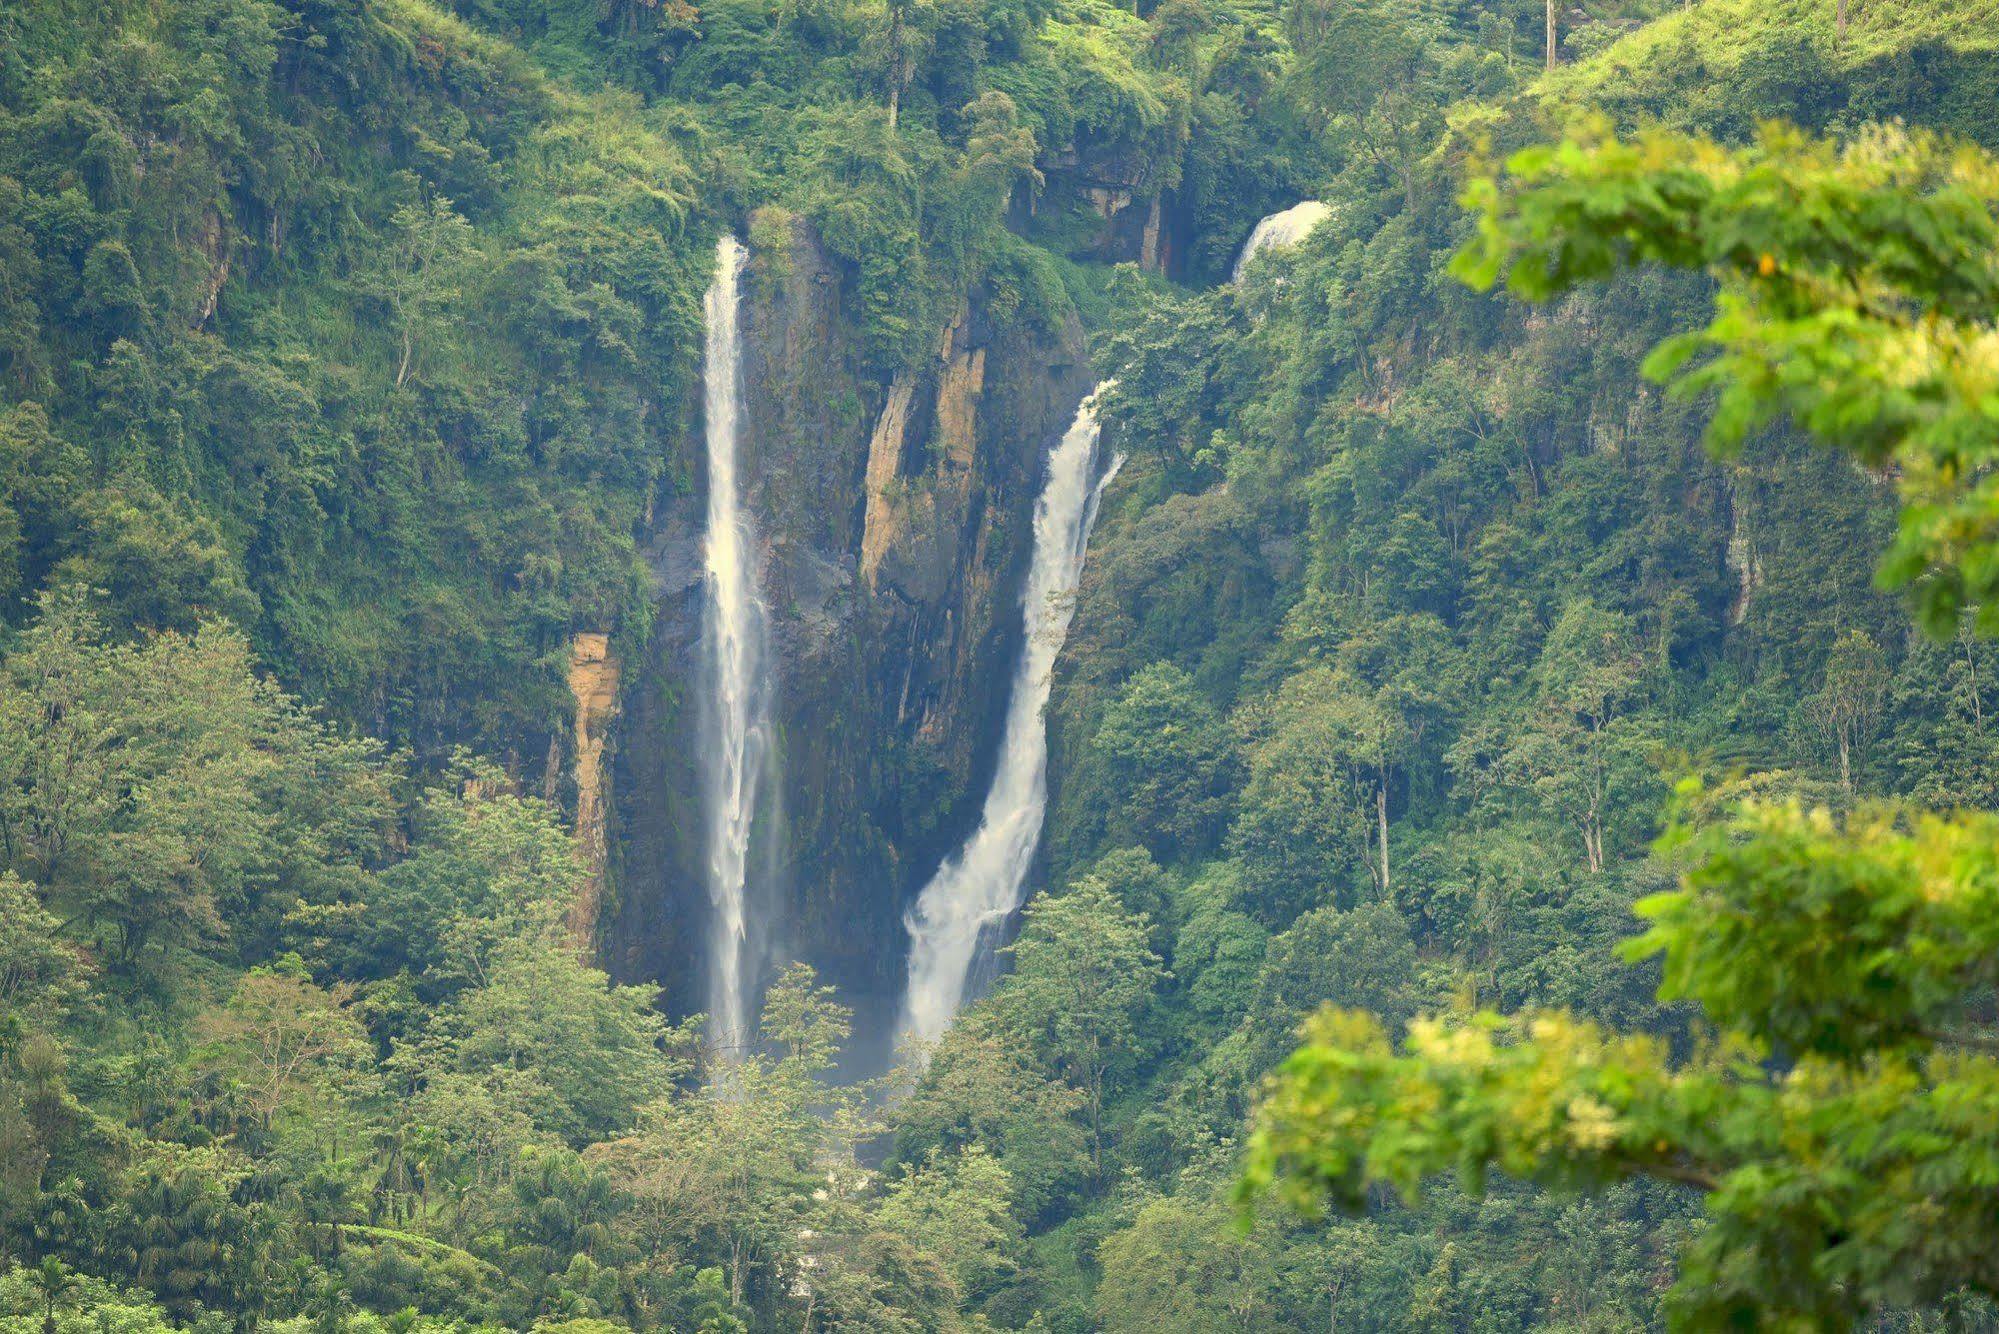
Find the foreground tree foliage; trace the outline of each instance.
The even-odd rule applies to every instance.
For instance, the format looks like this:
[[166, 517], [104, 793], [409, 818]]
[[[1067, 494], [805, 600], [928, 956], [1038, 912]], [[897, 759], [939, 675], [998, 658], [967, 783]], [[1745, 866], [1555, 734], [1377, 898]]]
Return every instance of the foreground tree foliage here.
[[[1999, 823], [1984, 813], [1942, 816], [1888, 804], [1845, 813], [1703, 791], [1692, 783], [1681, 794], [1694, 811], [1661, 844], [1682, 883], [1636, 904], [1649, 926], [1624, 952], [1662, 964], [1661, 1000], [1693, 1002], [1706, 1022], [1689, 1044], [1619, 1034], [1557, 1010], [1415, 1022], [1399, 1046], [1378, 1019], [1333, 1009], [1313, 1019], [1262, 1106], [1244, 1187], [1359, 1208], [1377, 1184], [1411, 1195], [1441, 1172], [1477, 1189], [1490, 1169], [1568, 1190], [1644, 1173], [1703, 1191], [1708, 1221], [1686, 1250], [1669, 1312], [1683, 1327], [1842, 1327], [1880, 1308], [1940, 1303], [1965, 1290], [1999, 1296], [1990, 1199], [1999, 1178], [1999, 1062], [1993, 1054]], [[1999, 162], [1926, 135], [1879, 129], [1841, 149], [1779, 128], [1741, 151], [1665, 133], [1625, 141], [1592, 127], [1551, 148], [1527, 151], [1471, 187], [1483, 229], [1458, 271], [1542, 299], [1635, 262], [1706, 268], [1722, 284], [1713, 323], [1664, 345], [1648, 365], [1684, 393], [1718, 392], [1713, 435], [1728, 448], [1783, 414], [1870, 465], [1895, 468], [1903, 498], [1902, 533], [1881, 568], [1886, 583], [1914, 584], [1919, 616], [1949, 629], [1968, 605], [1985, 628], [1996, 554], [1989, 462], [1999, 427], [1990, 383], [1999, 286], [1994, 247]], [[1808, 706], [1839, 749], [1841, 782], [1850, 786], [1852, 745], [1882, 705], [1878, 649], [1849, 636], [1832, 655], [1827, 685]]]
[[1892, 469], [1904, 503], [1899, 536], [1882, 561], [1881, 578], [1891, 586], [1914, 585], [1918, 618], [1931, 630], [1954, 633], [1961, 611], [1974, 608], [1981, 630], [1999, 630], [1992, 560], [1999, 489], [1991, 474], [1999, 364], [1991, 351], [1999, 278], [1992, 252], [1999, 237], [1999, 164], [1978, 148], [1927, 134], [1881, 126], [1840, 145], [1773, 124], [1752, 148], [1736, 150], [1666, 132], [1621, 140], [1600, 126], [1509, 160], [1505, 174], [1476, 177], [1465, 202], [1481, 212], [1479, 238], [1453, 264], [1458, 276], [1484, 287], [1503, 274], [1511, 291], [1538, 301], [1635, 264], [1708, 270], [1721, 279], [1716, 315], [1706, 328], [1672, 337], [1653, 351], [1645, 370], [1683, 395], [1716, 394], [1709, 436], [1723, 450], [1734, 450], [1759, 429], [1784, 416], [1871, 467]]

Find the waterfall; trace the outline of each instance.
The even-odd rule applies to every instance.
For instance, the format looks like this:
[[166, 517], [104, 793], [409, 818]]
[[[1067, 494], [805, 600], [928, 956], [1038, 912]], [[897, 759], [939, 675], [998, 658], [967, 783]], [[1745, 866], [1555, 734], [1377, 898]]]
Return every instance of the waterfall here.
[[1054, 663], [1068, 632], [1088, 536], [1102, 491], [1124, 461], [1117, 456], [1099, 479], [1095, 477], [1100, 429], [1095, 404], [1105, 385], [1083, 401], [1071, 426], [1049, 456], [1045, 483], [1035, 506], [1030, 570], [1022, 600], [1024, 638], [1012, 681], [996, 771], [975, 833], [954, 858], [947, 861], [924, 888], [905, 920], [911, 939], [908, 988], [900, 1031], [928, 1043], [939, 1037], [955, 1016], [982, 951], [990, 950], [1003, 923], [1018, 908], [1042, 828], [1046, 801], [1047, 742], [1044, 718]]
[[1240, 283], [1251, 261], [1266, 250], [1298, 245], [1321, 223], [1331, 216], [1331, 208], [1322, 202], [1307, 200], [1279, 212], [1268, 215], [1259, 221], [1236, 261], [1231, 277], [1231, 282]]
[[708, 475], [705, 602], [703, 640], [707, 675], [699, 720], [708, 858], [708, 888], [713, 914], [709, 959], [710, 1035], [724, 1055], [738, 1051], [752, 1039], [746, 977], [750, 953], [748, 894], [749, 850], [760, 782], [771, 745], [770, 689], [765, 657], [765, 611], [757, 596], [752, 539], [738, 483], [738, 429], [741, 401], [738, 318], [740, 277], [748, 256], [733, 236], [718, 241], [716, 275], [705, 297], [705, 408]]

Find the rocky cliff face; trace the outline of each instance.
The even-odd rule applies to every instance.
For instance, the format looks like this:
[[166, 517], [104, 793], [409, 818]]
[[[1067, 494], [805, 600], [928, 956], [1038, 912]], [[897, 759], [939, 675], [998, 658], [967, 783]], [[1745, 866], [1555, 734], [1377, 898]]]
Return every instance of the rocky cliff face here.
[[[884, 1036], [899, 992], [904, 951], [902, 907], [977, 818], [1020, 631], [1017, 608], [1043, 460], [1090, 384], [1080, 327], [1047, 332], [991, 324], [976, 292], [937, 336], [935, 356], [889, 377], [864, 366], [843, 277], [801, 223], [772, 227], [788, 244], [752, 254], [744, 322], [744, 487], [755, 520], [773, 626], [780, 755], [773, 812], [760, 841], [769, 900], [755, 906], [772, 936], [766, 970], [796, 957], [810, 961], [858, 1008], [857, 1035]], [[660, 601], [646, 662], [630, 665], [614, 770], [613, 900], [606, 905], [602, 937], [616, 973], [663, 980], [676, 1010], [698, 1008], [702, 984], [685, 963], [699, 956], [706, 910], [693, 728], [701, 614], [701, 481], [660, 510], [650, 551]]]
[[604, 764], [607, 742], [617, 717], [621, 669], [607, 633], [585, 632], [573, 636], [568, 680], [575, 707], [573, 743], [576, 796], [575, 831], [579, 856], [588, 875], [583, 890], [570, 906], [568, 925], [579, 941], [593, 938], [603, 895], [607, 856], [606, 801]]

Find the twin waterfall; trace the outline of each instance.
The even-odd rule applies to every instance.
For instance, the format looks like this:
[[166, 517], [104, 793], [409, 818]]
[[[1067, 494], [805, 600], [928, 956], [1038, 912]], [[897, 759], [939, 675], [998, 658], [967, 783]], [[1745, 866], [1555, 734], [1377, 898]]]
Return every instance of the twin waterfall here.
[[738, 483], [738, 427], [742, 395], [739, 364], [739, 285], [747, 254], [732, 236], [718, 242], [716, 275], [705, 297], [705, 405], [708, 482], [705, 553], [706, 581], [703, 638], [707, 676], [699, 721], [708, 857], [708, 888], [713, 914], [709, 959], [710, 1040], [727, 1058], [753, 1041], [748, 972], [751, 954], [748, 882], [751, 839], [761, 778], [771, 751], [771, 686], [767, 662], [765, 610], [757, 595], [754, 549]]
[[940, 1037], [957, 1012], [982, 952], [991, 948], [1007, 918], [1018, 908], [1042, 829], [1046, 800], [1047, 743], [1044, 719], [1055, 662], [1070, 625], [1087, 540], [1101, 493], [1124, 460], [1118, 456], [1100, 478], [1096, 475], [1100, 431], [1094, 392], [1080, 407], [1072, 425], [1049, 457], [1046, 481], [1034, 509], [1032, 563], [1022, 601], [1025, 635], [1011, 686], [997, 766], [977, 830], [956, 857], [946, 862], [923, 890], [905, 920], [911, 936], [908, 989], [901, 1023], [902, 1035], [926, 1044]]
[[[771, 685], [765, 609], [758, 596], [755, 550], [738, 477], [742, 394], [738, 321], [744, 249], [727, 235], [718, 244], [716, 273], [705, 299], [705, 402], [708, 479], [703, 646], [706, 672], [699, 724], [712, 922], [709, 955], [710, 1041], [726, 1060], [754, 1043], [753, 969], [757, 924], [752, 913], [751, 850], [761, 784], [772, 757]], [[1030, 570], [1023, 598], [1025, 637], [1012, 683], [997, 769], [976, 834], [925, 888], [906, 920], [912, 940], [904, 1031], [934, 1041], [954, 1017], [982, 951], [992, 948], [998, 929], [1018, 907], [1042, 827], [1046, 798], [1046, 709], [1054, 664], [1074, 611], [1073, 598], [1099, 496], [1123, 459], [1098, 475], [1099, 426], [1092, 394], [1048, 459], [1047, 476], [1035, 508]]]
[[[995, 773], [975, 833], [924, 887], [904, 919], [911, 941], [900, 1035], [927, 1047], [947, 1030], [1007, 920], [1020, 906], [1042, 830], [1047, 800], [1046, 712], [1054, 666], [1069, 629], [1087, 541], [1101, 494], [1124, 460], [1119, 456], [1100, 472], [1097, 400], [1105, 385], [1081, 404], [1072, 425], [1048, 457], [1046, 478], [1034, 508], [1031, 565], [1022, 598], [1024, 638], [1013, 676]], [[733, 236], [718, 242], [716, 275], [706, 297], [705, 409], [708, 474], [704, 648], [707, 675], [699, 719], [712, 923], [709, 968], [711, 1041], [726, 1056], [754, 1042], [752, 987], [757, 935], [751, 909], [751, 847], [760, 787], [774, 750], [765, 609], [758, 597], [755, 551], [738, 481], [740, 384], [739, 285], [747, 254]], [[1325, 204], [1309, 201], [1260, 221], [1235, 265], [1235, 281], [1264, 250], [1295, 245], [1331, 213]]]

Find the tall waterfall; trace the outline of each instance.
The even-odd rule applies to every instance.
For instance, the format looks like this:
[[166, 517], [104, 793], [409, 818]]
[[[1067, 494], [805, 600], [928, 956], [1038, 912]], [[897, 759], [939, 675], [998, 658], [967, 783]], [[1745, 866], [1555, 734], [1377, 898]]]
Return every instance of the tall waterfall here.
[[911, 936], [908, 989], [901, 1026], [903, 1034], [928, 1042], [940, 1037], [955, 1016], [982, 951], [992, 948], [996, 931], [1021, 904], [1025, 881], [1039, 841], [1045, 811], [1047, 743], [1044, 718], [1054, 664], [1070, 625], [1087, 540], [1101, 493], [1124, 460], [1119, 455], [1100, 478], [1095, 477], [1100, 429], [1095, 406], [1101, 387], [1082, 403], [1071, 426], [1049, 457], [1046, 479], [1034, 512], [1031, 566], [1022, 602], [1025, 635], [1011, 687], [997, 767], [976, 832], [955, 857], [944, 864], [923, 890], [905, 920]]
[[1331, 216], [1331, 207], [1319, 201], [1307, 200], [1281, 211], [1266, 216], [1257, 224], [1234, 265], [1230, 281], [1240, 283], [1251, 261], [1266, 250], [1298, 245], [1321, 223]]
[[708, 475], [705, 602], [703, 637], [707, 674], [699, 718], [708, 857], [708, 887], [713, 913], [709, 960], [711, 1039], [724, 1054], [737, 1052], [750, 1040], [748, 879], [751, 835], [761, 777], [771, 749], [770, 686], [765, 657], [765, 611], [757, 596], [754, 549], [738, 483], [740, 385], [739, 284], [747, 253], [732, 236], [718, 241], [716, 274], [705, 296], [705, 402]]

